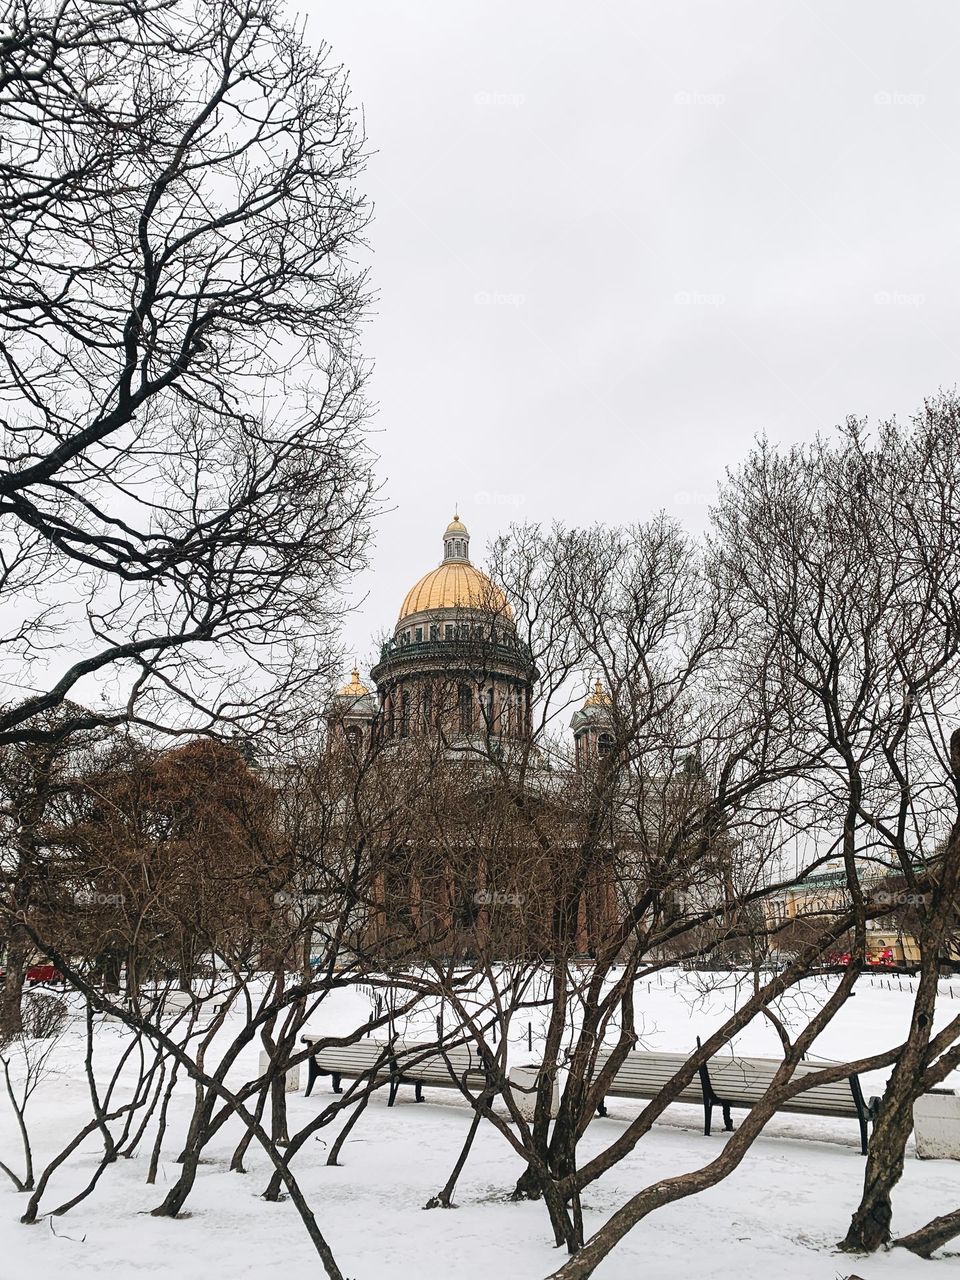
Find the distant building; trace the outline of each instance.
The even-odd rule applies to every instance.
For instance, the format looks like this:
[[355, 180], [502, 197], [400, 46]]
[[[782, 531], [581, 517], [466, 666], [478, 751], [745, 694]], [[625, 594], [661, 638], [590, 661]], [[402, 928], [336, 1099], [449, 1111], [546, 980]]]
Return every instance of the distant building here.
[[[913, 902], [901, 876], [891, 873], [871, 862], [858, 867], [859, 880], [867, 902], [872, 906], [887, 906], [889, 910], [869, 921], [866, 930], [866, 957], [869, 964], [880, 966], [912, 967], [920, 962], [920, 952], [913, 929]], [[852, 901], [844, 867], [832, 867], [810, 876], [765, 899], [765, 909], [769, 925], [798, 936], [803, 929], [815, 934], [830, 919], [850, 910]], [[954, 962], [960, 961], [960, 951], [955, 942], [948, 945], [948, 954], [944, 958]], [[843, 946], [838, 944], [837, 958], [843, 958]]]

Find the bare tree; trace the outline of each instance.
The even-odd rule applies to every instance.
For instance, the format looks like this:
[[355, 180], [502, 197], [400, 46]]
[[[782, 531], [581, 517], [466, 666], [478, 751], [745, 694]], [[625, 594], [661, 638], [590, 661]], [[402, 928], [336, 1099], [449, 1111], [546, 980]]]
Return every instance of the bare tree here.
[[[524, 646], [535, 660], [543, 694], [531, 735], [512, 742], [493, 715], [472, 736], [438, 733], [439, 748], [448, 752], [425, 776], [411, 814], [410, 846], [399, 864], [398, 906], [404, 906], [428, 964], [409, 980], [442, 999], [484, 1063], [487, 1089], [463, 1092], [526, 1163], [514, 1194], [544, 1198], [556, 1242], [574, 1253], [584, 1244], [580, 1193], [628, 1153], [711, 1055], [808, 972], [846, 923], [834, 923], [783, 980], [763, 984], [624, 1134], [580, 1169], [576, 1153], [608, 1084], [638, 1038], [635, 1004], [642, 982], [674, 959], [722, 947], [748, 949], [772, 932], [756, 906], [776, 886], [784, 806], [779, 787], [808, 763], [778, 724], [775, 686], [742, 684], [737, 613], [728, 608], [704, 558], [665, 520], [627, 530], [517, 530], [496, 549], [496, 575], [510, 591]], [[523, 1012], [543, 1023], [537, 1046], [542, 1059], [533, 1120], [527, 1120], [505, 1075], [503, 1052], [511, 1027]], [[569, 674], [587, 669], [604, 674], [592, 709], [602, 716], [572, 757], [555, 732], [556, 720], [576, 703]], [[488, 681], [484, 637], [472, 628], [456, 659], [482, 692]], [[472, 962], [478, 981], [468, 984], [439, 960], [451, 952]], [[401, 748], [408, 757], [430, 759], [429, 749], [408, 739]], [[550, 1122], [554, 1082], [563, 1074], [558, 1116]], [[469, 1149], [469, 1137], [452, 1170], [455, 1180]], [[506, 1106], [506, 1116], [489, 1106], [493, 1094]]]
[[64, 719], [75, 716], [81, 710], [69, 702], [31, 722], [44, 736], [37, 742], [9, 743], [0, 748], [0, 874], [3, 883], [0, 904], [0, 934], [4, 943], [4, 979], [0, 992], [0, 1035], [18, 1036], [22, 1029], [21, 1007], [26, 973], [32, 954], [31, 941], [21, 921], [32, 915], [45, 898], [49, 848], [44, 839], [49, 828], [66, 817], [76, 775], [90, 767], [102, 745], [103, 732], [82, 732], [63, 739], [56, 735]]
[[951, 1068], [952, 1053], [939, 1057], [933, 1032], [938, 977], [955, 911], [960, 864], [956, 834], [960, 776], [949, 718], [956, 714], [960, 657], [956, 593], [958, 546], [954, 510], [960, 416], [955, 398], [943, 397], [927, 406], [910, 429], [886, 423], [871, 440], [861, 423], [850, 421], [837, 438], [780, 453], [762, 445], [731, 480], [718, 511], [718, 526], [731, 590], [746, 608], [745, 637], [776, 657], [771, 676], [784, 688], [790, 731], [821, 763], [808, 775], [810, 824], [836, 833], [827, 843], [841, 855], [855, 922], [850, 964], [859, 967], [865, 962], [867, 925], [882, 912], [870, 892], [879, 877], [895, 874], [915, 899], [920, 976], [908, 1037], [888, 1081], [870, 1145], [863, 1196], [842, 1247], [872, 1251], [890, 1239], [891, 1191], [901, 1174], [915, 1098]]
[[[370, 464], [359, 432], [366, 412], [355, 335], [365, 300], [365, 275], [353, 264], [367, 216], [354, 184], [363, 164], [363, 138], [348, 100], [346, 77], [325, 49], [309, 50], [272, 1], [68, 0], [62, 5], [6, 0], [0, 49], [0, 423], [2, 427], [0, 600], [10, 621], [0, 641], [0, 673], [9, 690], [0, 714], [0, 743], [66, 736], [85, 726], [131, 720], [177, 728], [264, 724], [327, 670], [340, 583], [362, 560], [371, 490]], [[78, 697], [85, 703], [50, 726], [35, 717]]]
[[63, 1000], [49, 993], [37, 992], [29, 1000], [20, 1030], [3, 1043], [0, 1054], [7, 1096], [15, 1115], [23, 1153], [24, 1173], [21, 1178], [5, 1162], [0, 1162], [0, 1168], [11, 1180], [18, 1191], [31, 1191], [34, 1186], [34, 1165], [32, 1144], [26, 1119], [26, 1110], [31, 1097], [42, 1081], [51, 1072], [50, 1057], [67, 1024], [67, 1010]]

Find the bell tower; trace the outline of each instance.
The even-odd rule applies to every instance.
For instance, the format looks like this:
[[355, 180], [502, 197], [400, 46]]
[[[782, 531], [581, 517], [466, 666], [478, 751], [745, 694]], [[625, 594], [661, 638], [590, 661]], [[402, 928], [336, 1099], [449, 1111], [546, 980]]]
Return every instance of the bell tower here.
[[361, 757], [369, 751], [379, 708], [377, 697], [361, 682], [358, 669], [354, 668], [349, 682], [339, 689], [326, 712], [328, 750], [349, 749], [354, 756]]
[[593, 689], [571, 720], [576, 750], [576, 762], [578, 769], [584, 770], [595, 766], [598, 761], [613, 751], [615, 744], [615, 731], [612, 700], [598, 678]]
[[469, 563], [469, 534], [467, 528], [459, 519], [459, 515], [455, 513], [453, 519], [446, 529], [443, 536], [444, 554], [443, 559], [444, 563], [451, 562]]

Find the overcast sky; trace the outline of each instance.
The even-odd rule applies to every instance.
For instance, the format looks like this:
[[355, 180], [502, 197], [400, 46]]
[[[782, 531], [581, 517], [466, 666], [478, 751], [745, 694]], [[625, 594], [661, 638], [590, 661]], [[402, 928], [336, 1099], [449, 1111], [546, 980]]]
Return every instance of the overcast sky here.
[[485, 542], [513, 519], [628, 522], [664, 509], [699, 529], [725, 466], [737, 464], [759, 432], [786, 442], [828, 430], [848, 416], [908, 417], [927, 395], [957, 382], [960, 329], [958, 199], [960, 192], [960, 7], [951, 2], [735, 3], [413, 0], [352, 0], [337, 5], [308, 0], [307, 35], [330, 41], [365, 112], [372, 157], [365, 184], [377, 208], [371, 234], [377, 306], [364, 338], [379, 408], [374, 441], [391, 511], [380, 519], [366, 602], [347, 630], [359, 658], [370, 658], [372, 635], [393, 624], [404, 592], [441, 554], [440, 535], [457, 502], [480, 563]]

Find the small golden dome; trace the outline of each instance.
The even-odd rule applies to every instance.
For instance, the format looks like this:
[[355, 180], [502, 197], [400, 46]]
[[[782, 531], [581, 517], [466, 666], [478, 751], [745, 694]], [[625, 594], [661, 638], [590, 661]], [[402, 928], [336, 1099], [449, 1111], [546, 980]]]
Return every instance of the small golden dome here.
[[460, 519], [456, 511], [452, 520], [445, 530], [444, 537], [455, 535], [464, 535], [468, 536], [468, 531], [466, 527]]
[[449, 561], [428, 572], [407, 593], [400, 612], [399, 622], [416, 613], [447, 609], [487, 610], [501, 614], [508, 619], [513, 619], [512, 611], [502, 591], [494, 585], [487, 576], [467, 561]]
[[338, 692], [338, 696], [355, 698], [365, 696], [371, 691], [360, 681], [359, 672], [355, 667], [352, 672], [352, 677], [350, 682], [341, 687]]
[[609, 695], [604, 689], [601, 681], [597, 678], [593, 691], [587, 698], [584, 703], [584, 707], [602, 706], [607, 707], [611, 706], [611, 699]]

